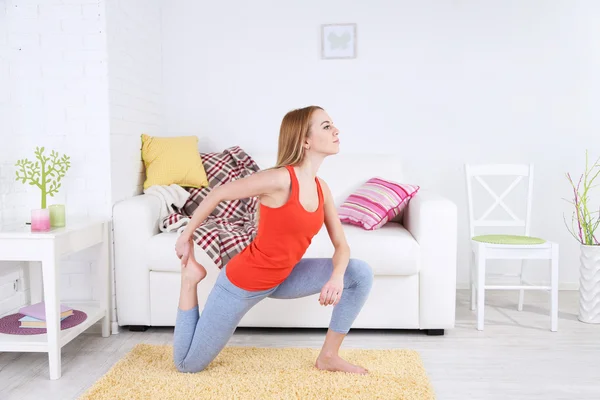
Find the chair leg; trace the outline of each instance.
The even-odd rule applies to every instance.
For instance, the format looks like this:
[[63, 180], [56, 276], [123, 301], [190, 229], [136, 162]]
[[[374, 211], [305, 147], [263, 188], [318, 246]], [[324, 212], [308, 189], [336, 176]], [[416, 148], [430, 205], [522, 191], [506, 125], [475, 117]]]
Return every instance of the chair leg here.
[[558, 276], [559, 258], [558, 245], [554, 244], [552, 248], [551, 273], [551, 331], [557, 331], [558, 317]]
[[476, 307], [476, 289], [474, 277], [474, 269], [473, 262], [474, 254], [475, 253], [471, 252], [470, 259], [470, 264], [469, 273], [470, 277], [471, 297], [471, 310], [474, 311]]
[[485, 297], [485, 268], [486, 270], [485, 262], [486, 262], [484, 249], [480, 249], [478, 253], [477, 264], [477, 330], [483, 330], [484, 326], [484, 319]]
[[[519, 294], [518, 307], [518, 311], [522, 311], [523, 307], [524, 297], [524, 292], [526, 292], [522, 289], [520, 289]], [[525, 260], [521, 260], [521, 265], [520, 280], [520, 284], [523, 285], [523, 272], [524, 268]]]

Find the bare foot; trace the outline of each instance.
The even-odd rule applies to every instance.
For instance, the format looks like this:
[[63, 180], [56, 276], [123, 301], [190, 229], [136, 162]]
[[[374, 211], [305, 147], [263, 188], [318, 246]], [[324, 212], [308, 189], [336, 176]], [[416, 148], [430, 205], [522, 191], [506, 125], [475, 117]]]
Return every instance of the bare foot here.
[[182, 277], [188, 282], [192, 284], [197, 284], [206, 277], [207, 273], [206, 269], [200, 264], [196, 261], [193, 255], [193, 245], [190, 241], [189, 247], [190, 255], [185, 266], [182, 267]]
[[357, 365], [352, 364], [346, 361], [337, 355], [327, 356], [323, 354], [320, 354], [316, 361], [315, 365], [317, 369], [331, 371], [336, 371], [361, 374], [368, 374], [368, 370], [364, 368]]
[[206, 277], [207, 273], [206, 269], [196, 261], [194, 259], [190, 258], [187, 263], [187, 265], [182, 268], [182, 274], [184, 278], [192, 284], [196, 284]]

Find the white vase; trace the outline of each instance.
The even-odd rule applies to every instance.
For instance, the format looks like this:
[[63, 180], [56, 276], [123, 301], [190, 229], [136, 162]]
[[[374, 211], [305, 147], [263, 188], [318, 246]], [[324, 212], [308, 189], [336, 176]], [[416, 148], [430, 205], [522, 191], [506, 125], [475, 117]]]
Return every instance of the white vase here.
[[583, 322], [588, 323], [600, 323], [600, 246], [581, 245], [580, 264], [580, 278], [579, 301], [579, 314], [578, 319]]

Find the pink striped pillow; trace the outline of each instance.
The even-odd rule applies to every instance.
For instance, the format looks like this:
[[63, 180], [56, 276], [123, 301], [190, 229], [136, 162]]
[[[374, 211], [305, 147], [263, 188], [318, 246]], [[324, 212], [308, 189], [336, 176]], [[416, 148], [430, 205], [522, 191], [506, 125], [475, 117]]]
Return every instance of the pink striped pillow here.
[[419, 186], [406, 184], [399, 184], [379, 178], [371, 178], [349, 196], [339, 208], [338, 212], [341, 222], [360, 226], [366, 230], [374, 230], [379, 228], [400, 214], [404, 209], [412, 197], [417, 193], [420, 188]]

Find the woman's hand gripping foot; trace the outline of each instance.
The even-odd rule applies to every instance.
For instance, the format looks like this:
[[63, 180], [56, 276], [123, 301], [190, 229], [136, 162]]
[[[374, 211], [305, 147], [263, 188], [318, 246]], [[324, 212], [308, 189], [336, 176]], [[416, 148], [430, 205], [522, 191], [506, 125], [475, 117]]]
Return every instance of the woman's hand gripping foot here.
[[[178, 242], [176, 249], [180, 258], [182, 262], [182, 278], [190, 284], [195, 285], [207, 276], [207, 272], [205, 268], [195, 260], [193, 249], [194, 245], [191, 238], [183, 243]], [[179, 254], [179, 249], [181, 249], [181, 257]]]

